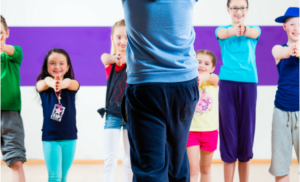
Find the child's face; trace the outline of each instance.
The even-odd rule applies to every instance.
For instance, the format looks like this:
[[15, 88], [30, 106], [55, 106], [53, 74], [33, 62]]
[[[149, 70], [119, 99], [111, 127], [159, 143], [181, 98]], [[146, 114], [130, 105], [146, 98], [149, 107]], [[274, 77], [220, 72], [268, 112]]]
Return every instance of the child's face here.
[[8, 28], [6, 32], [4, 25], [2, 24], [4, 23], [0, 23], [1, 24], [0, 35], [0, 40], [3, 34], [3, 41], [6, 42], [6, 40], [9, 36], [9, 30]]
[[53, 52], [48, 58], [47, 69], [48, 72], [54, 79], [56, 75], [59, 75], [62, 79], [68, 70], [69, 68], [69, 65], [67, 63], [67, 58], [62, 54]]
[[126, 27], [124, 26], [119, 26], [115, 27], [114, 33], [112, 37], [111, 38], [111, 39], [114, 43], [116, 47], [117, 52], [125, 52], [126, 50], [127, 42]]
[[248, 8], [246, 0], [231, 0], [230, 5], [229, 3], [229, 8], [227, 8], [227, 10], [231, 16], [233, 22], [236, 23], [243, 23], [246, 15], [247, 15], [248, 11]]
[[215, 67], [213, 65], [212, 61], [212, 57], [209, 55], [198, 53], [200, 54], [197, 54], [196, 58], [198, 61], [199, 62], [198, 71], [199, 74], [204, 73], [212, 73], [214, 71]]
[[300, 26], [299, 21], [299, 17], [294, 17], [296, 18], [291, 18], [286, 21], [283, 25], [285, 31], [286, 31], [289, 38], [289, 40], [295, 41], [299, 41]]

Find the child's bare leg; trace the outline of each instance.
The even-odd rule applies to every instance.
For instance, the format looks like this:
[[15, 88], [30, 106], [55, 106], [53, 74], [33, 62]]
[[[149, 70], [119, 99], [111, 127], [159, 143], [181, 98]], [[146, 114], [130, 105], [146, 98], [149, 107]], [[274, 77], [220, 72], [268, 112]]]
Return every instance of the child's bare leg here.
[[249, 161], [247, 162], [239, 162], [239, 176], [240, 182], [248, 182], [249, 180], [249, 173], [250, 167], [250, 163]]
[[211, 165], [213, 156], [213, 152], [209, 152], [202, 150], [200, 150], [200, 168], [201, 178], [200, 182], [211, 182]]
[[187, 148], [187, 152], [189, 160], [190, 170], [190, 182], [197, 182], [198, 180], [200, 168], [199, 164], [200, 160], [199, 159], [200, 153], [200, 149], [198, 145], [194, 146], [192, 146]]
[[18, 161], [14, 163], [9, 166], [12, 170], [13, 174], [13, 182], [25, 182], [25, 177], [23, 167], [23, 163], [20, 161]]
[[224, 174], [225, 182], [233, 182], [234, 173], [235, 169], [235, 162], [229, 163], [224, 162]]
[[289, 182], [289, 175], [284, 175], [286, 176], [276, 176], [275, 179], [276, 182]]

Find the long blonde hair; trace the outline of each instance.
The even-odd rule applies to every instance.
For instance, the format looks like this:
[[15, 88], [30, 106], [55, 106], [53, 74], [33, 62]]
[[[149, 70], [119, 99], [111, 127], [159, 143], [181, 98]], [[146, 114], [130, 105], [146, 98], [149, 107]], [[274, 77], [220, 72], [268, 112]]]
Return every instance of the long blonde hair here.
[[[119, 21], [114, 24], [112, 28], [111, 36], [113, 36], [114, 32], [116, 27], [125, 26], [127, 26], [125, 24], [125, 20], [123, 19]], [[111, 50], [111, 54], [114, 54], [112, 55], [116, 54], [117, 51], [116, 46], [112, 40]]]

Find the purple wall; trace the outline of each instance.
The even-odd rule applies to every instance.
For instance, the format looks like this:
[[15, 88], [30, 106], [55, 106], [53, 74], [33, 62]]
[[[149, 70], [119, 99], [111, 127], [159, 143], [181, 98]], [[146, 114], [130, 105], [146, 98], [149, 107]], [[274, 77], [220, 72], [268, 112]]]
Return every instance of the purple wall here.
[[[63, 48], [68, 52], [71, 58], [76, 78], [82, 86], [102, 86], [106, 85], [106, 79], [104, 67], [100, 60], [101, 53], [110, 53], [110, 27], [11, 27], [11, 36], [7, 40], [7, 44], [18, 45], [22, 47], [24, 56], [20, 72], [21, 72], [21, 86], [32, 86], [36, 84], [36, 76], [40, 73], [44, 58], [47, 52], [53, 48]], [[259, 80], [259, 85], [277, 85], [278, 74], [276, 68], [275, 61], [272, 56], [271, 51], [272, 47], [276, 44], [283, 44], [287, 42], [287, 39], [282, 27], [272, 26], [261, 26], [262, 33], [257, 48], [256, 54], [257, 56], [257, 65]], [[216, 54], [218, 61], [215, 73], [219, 75], [220, 66], [222, 65], [220, 47], [215, 35], [215, 31], [216, 27], [195, 27], [196, 35], [195, 50], [204, 49], [210, 50]]]

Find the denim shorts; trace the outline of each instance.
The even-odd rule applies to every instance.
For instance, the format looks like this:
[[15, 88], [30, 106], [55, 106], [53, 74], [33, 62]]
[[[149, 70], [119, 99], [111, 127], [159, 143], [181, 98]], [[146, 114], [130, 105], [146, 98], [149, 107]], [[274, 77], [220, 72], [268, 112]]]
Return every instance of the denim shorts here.
[[127, 129], [127, 122], [126, 124], [124, 120], [122, 119], [124, 118], [119, 117], [109, 114], [107, 114], [106, 117], [104, 129], [121, 129], [122, 125], [123, 127], [123, 129]]

